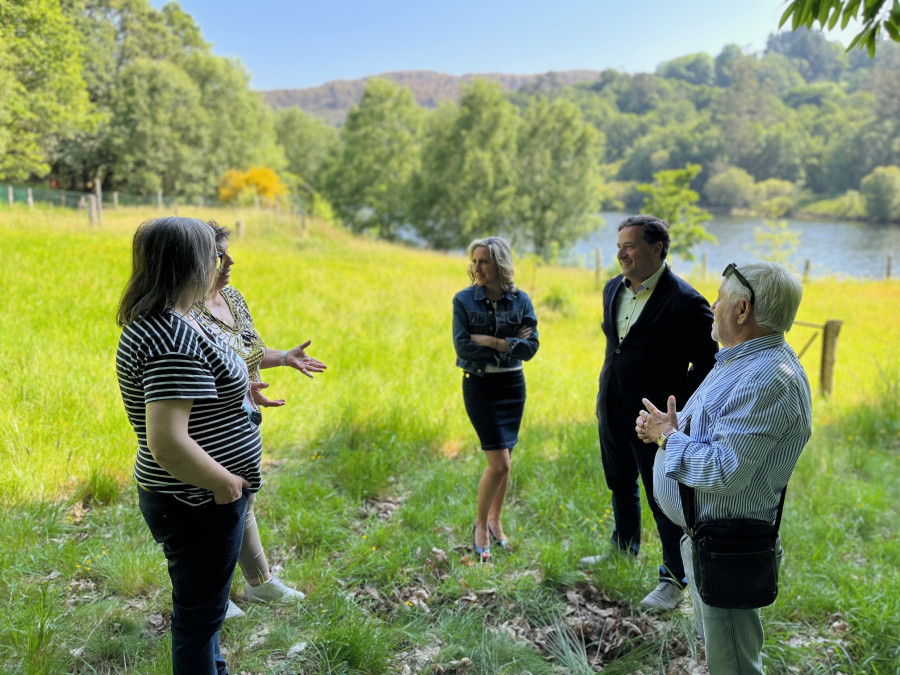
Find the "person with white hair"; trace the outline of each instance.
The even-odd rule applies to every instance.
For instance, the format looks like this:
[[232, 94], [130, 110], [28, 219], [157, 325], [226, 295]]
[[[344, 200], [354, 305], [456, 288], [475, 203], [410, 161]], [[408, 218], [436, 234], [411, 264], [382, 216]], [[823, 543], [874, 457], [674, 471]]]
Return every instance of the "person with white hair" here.
[[[713, 368], [679, 413], [675, 396], [669, 396], [663, 411], [646, 398], [636, 421], [636, 432], [643, 443], [658, 444], [654, 466], [654, 494], [661, 509], [674, 522], [687, 530], [695, 524], [686, 522], [680, 491], [685, 488], [692, 490], [696, 522], [751, 520], [778, 527], [787, 483], [811, 432], [811, 394], [808, 378], [794, 350], [784, 340], [793, 323], [803, 294], [800, 280], [780, 264], [761, 261], [726, 267], [713, 309], [712, 337], [722, 344]], [[696, 628], [704, 643], [710, 674], [763, 674], [761, 655], [763, 632], [759, 608], [712, 606], [702, 599], [694, 567], [694, 543], [688, 533], [681, 539], [681, 552], [693, 601]], [[779, 539], [774, 542], [776, 579], [783, 551]], [[743, 578], [737, 584], [751, 585], [753, 579]]]

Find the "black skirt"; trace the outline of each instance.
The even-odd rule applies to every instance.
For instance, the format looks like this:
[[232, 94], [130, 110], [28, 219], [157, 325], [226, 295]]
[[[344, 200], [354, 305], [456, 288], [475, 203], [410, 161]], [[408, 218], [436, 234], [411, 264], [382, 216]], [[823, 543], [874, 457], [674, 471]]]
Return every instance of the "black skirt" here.
[[524, 374], [522, 370], [488, 373], [481, 377], [467, 373], [463, 374], [462, 388], [465, 407], [471, 422], [478, 436], [483, 450], [513, 449], [518, 441], [518, 435], [526, 398], [526, 388]]

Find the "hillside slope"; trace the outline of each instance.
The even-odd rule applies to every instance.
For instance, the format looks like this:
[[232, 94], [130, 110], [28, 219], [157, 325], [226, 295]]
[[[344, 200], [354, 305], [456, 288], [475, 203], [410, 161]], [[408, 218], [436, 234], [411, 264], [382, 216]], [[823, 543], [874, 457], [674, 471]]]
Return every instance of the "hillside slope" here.
[[[519, 75], [492, 73], [457, 76], [431, 71], [416, 70], [384, 73], [377, 76], [410, 88], [419, 104], [428, 109], [437, 107], [442, 101], [457, 101], [462, 85], [478, 77], [497, 82], [504, 91], [515, 91], [527, 86], [534, 91], [549, 90], [579, 82], [596, 79], [601, 72], [590, 70], [576, 70], [527, 75]], [[280, 89], [261, 92], [266, 102], [274, 109], [296, 106], [323, 119], [331, 125], [341, 126], [350, 108], [360, 101], [369, 77], [360, 79], [333, 81], [317, 87], [302, 89]]]

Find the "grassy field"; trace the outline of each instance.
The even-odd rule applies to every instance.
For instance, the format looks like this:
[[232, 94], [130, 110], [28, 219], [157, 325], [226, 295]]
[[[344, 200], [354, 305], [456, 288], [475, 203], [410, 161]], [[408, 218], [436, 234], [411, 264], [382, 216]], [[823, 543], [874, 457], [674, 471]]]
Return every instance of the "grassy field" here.
[[[493, 565], [473, 565], [470, 546], [476, 487], [484, 462], [465, 414], [450, 336], [451, 295], [467, 284], [465, 259], [360, 239], [313, 221], [305, 233], [287, 216], [205, 209], [182, 214], [245, 225], [231, 240], [234, 284], [245, 294], [266, 344], [285, 349], [311, 337], [309, 352], [329, 365], [314, 381], [280, 369], [267, 372], [271, 396], [287, 398], [288, 406], [266, 412], [264, 426], [266, 482], [256, 505], [265, 546], [281, 577], [307, 592], [308, 600], [293, 608], [244, 604], [237, 580], [232, 594], [247, 616], [225, 624], [223, 643], [232, 673], [581, 673], [703, 673], [688, 609], [663, 618], [645, 614], [636, 605], [654, 582], [659, 548], [647, 508], [644, 551], [635, 563], [612, 558], [592, 576], [577, 570], [577, 558], [602, 550], [611, 530], [608, 492], [603, 482], [593, 408], [602, 355], [601, 299], [592, 271], [541, 266], [531, 259], [517, 262], [517, 280], [536, 302], [542, 347], [526, 368], [529, 395], [504, 523], [515, 549], [497, 553]], [[75, 214], [2, 208], [0, 214], [1, 299], [7, 324], [0, 333], [0, 498], [6, 515], [0, 526], [1, 596], [0, 673], [168, 673], [168, 581], [164, 560], [139, 515], [130, 474], [136, 440], [126, 420], [115, 380], [116, 304], [130, 268], [130, 234], [153, 211], [106, 212], [104, 226], [91, 228]], [[843, 320], [833, 398], [814, 400], [814, 434], [792, 479], [782, 530], [787, 552], [779, 600], [764, 612], [767, 635], [764, 660], [769, 673], [900, 673], [900, 546], [895, 521], [900, 492], [900, 362], [893, 352], [900, 341], [900, 283], [815, 280], [807, 284], [799, 321]], [[802, 359], [817, 391], [820, 337]], [[797, 328], [788, 338], [799, 350], [812, 335], [810, 329]], [[718, 280], [691, 280], [710, 299]]]

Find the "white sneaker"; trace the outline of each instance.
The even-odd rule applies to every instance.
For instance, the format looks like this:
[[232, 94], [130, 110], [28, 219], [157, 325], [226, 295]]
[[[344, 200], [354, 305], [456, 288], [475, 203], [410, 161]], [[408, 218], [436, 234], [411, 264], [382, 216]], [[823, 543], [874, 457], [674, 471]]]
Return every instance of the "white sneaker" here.
[[610, 556], [607, 554], [602, 554], [598, 555], [590, 556], [579, 559], [578, 565], [582, 567], [593, 567], [598, 565], [605, 561]]
[[664, 611], [669, 611], [675, 609], [681, 601], [683, 593], [681, 588], [672, 583], [664, 582], [660, 582], [658, 586], [645, 597], [641, 602], [641, 606], [646, 608]]
[[226, 620], [243, 616], [244, 612], [233, 602], [229, 599], [226, 611], [225, 618]]
[[258, 603], [282, 603], [302, 601], [305, 598], [305, 594], [289, 587], [282, 582], [279, 578], [273, 575], [268, 581], [263, 582], [256, 586], [246, 583], [245, 588], [245, 596], [248, 601]]

